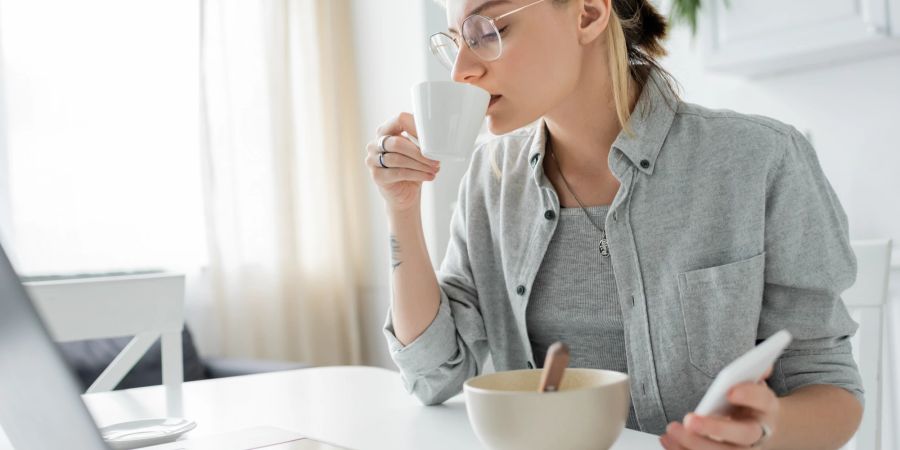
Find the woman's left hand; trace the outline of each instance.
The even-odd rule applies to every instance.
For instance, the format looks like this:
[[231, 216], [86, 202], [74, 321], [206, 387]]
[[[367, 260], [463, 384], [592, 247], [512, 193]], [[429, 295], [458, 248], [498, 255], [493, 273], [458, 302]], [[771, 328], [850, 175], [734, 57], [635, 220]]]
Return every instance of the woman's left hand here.
[[[756, 383], [745, 383], [737, 385], [730, 390], [727, 398], [730, 403], [735, 406], [734, 411], [730, 416], [722, 417], [702, 416], [690, 413], [685, 416], [684, 423], [672, 422], [667, 427], [667, 432], [659, 439], [666, 450], [729, 450], [750, 448], [763, 437], [763, 423], [768, 429], [767, 441], [776, 432], [774, 428], [778, 418], [780, 406], [779, 399], [763, 380]], [[766, 379], [772, 374], [771, 366], [762, 379]]]

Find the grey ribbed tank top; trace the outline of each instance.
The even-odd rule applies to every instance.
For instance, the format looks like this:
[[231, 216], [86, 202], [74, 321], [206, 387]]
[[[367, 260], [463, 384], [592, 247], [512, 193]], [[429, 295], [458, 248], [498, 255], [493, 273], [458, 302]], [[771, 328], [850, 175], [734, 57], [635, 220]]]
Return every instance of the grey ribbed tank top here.
[[[561, 208], [557, 226], [535, 279], [526, 312], [527, 327], [536, 363], [542, 367], [548, 346], [557, 341], [564, 341], [570, 348], [570, 367], [597, 368], [627, 373], [623, 324], [613, 269], [609, 257], [601, 256], [599, 246], [601, 234], [588, 220], [580, 208]], [[596, 224], [604, 226], [608, 205], [586, 208]], [[632, 405], [626, 427], [633, 429], [639, 429]]]

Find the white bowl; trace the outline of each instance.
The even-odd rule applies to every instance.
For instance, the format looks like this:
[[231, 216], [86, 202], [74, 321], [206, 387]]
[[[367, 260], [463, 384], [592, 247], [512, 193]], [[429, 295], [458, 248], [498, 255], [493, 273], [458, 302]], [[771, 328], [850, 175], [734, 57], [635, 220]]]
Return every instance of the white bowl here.
[[566, 370], [558, 392], [537, 393], [541, 375], [541, 369], [498, 372], [471, 378], [463, 384], [469, 420], [478, 438], [491, 450], [608, 449], [617, 440], [626, 423], [630, 406], [629, 375], [607, 370], [571, 368]]

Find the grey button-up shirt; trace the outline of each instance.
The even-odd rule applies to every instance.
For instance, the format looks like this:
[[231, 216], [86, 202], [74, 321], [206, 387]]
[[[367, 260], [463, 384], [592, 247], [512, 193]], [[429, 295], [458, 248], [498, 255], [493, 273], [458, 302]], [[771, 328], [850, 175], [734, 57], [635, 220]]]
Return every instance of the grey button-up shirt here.
[[[641, 431], [664, 434], [666, 425], [694, 409], [719, 369], [779, 329], [789, 329], [795, 339], [776, 364], [768, 385], [780, 396], [810, 384], [832, 384], [850, 391], [862, 402], [861, 382], [848, 341], [857, 328], [839, 296], [855, 280], [856, 260], [849, 245], [847, 217], [821, 169], [813, 148], [795, 128], [768, 118], [708, 109], [679, 100], [654, 77], [641, 94], [630, 123], [636, 135], [620, 134], [610, 150], [608, 164], [620, 184], [605, 221], [623, 320], [632, 400]], [[541, 183], [546, 135], [542, 122], [492, 140], [477, 148], [460, 188], [447, 251], [438, 274], [441, 295], [439, 311], [431, 325], [414, 341], [405, 347], [395, 338], [389, 312], [384, 334], [408, 390], [426, 404], [438, 404], [460, 392], [464, 380], [481, 373], [489, 353], [498, 371], [535, 367], [526, 324], [526, 307], [535, 277], [558, 221], [559, 199], [551, 183]]]

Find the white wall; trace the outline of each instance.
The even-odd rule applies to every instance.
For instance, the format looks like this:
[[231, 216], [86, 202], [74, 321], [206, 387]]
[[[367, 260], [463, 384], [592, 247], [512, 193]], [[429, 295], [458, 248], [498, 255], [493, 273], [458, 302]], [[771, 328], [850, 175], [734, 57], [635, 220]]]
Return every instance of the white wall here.
[[[11, 260], [14, 259], [11, 245], [12, 239], [12, 221], [9, 213], [11, 210], [10, 204], [9, 181], [9, 174], [7, 150], [4, 140], [0, 137], [0, 244], [3, 244], [5, 250]], [[0, 112], [0, 123], [2, 123], [2, 112]], [[0, 129], [0, 136], [6, 135]]]
[[[426, 34], [422, 1], [396, 0], [353, 0], [352, 28], [355, 32], [355, 46], [357, 70], [359, 74], [360, 114], [365, 141], [359, 144], [361, 160], [366, 142], [374, 138], [377, 126], [402, 111], [411, 111], [409, 89], [415, 82], [425, 79], [427, 51], [423, 44]], [[370, 227], [371, 231], [371, 275], [362, 309], [363, 317], [364, 354], [368, 364], [393, 368], [381, 330], [389, 303], [389, 235], [382, 200], [373, 184], [369, 182]]]
[[[14, 259], [11, 246], [12, 236], [12, 219], [10, 215], [11, 207], [9, 165], [7, 146], [6, 131], [7, 116], [6, 105], [5, 84], [2, 79], [3, 70], [0, 70], [0, 244], [4, 244], [4, 248], [10, 259]], [[2, 69], [2, 58], [0, 58], [0, 69]]]

